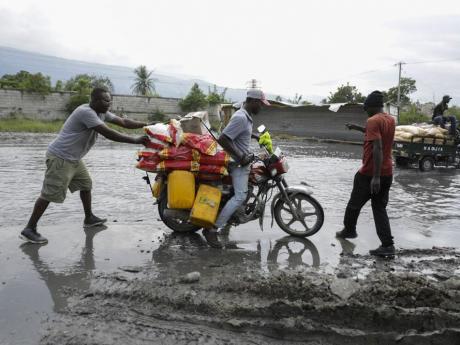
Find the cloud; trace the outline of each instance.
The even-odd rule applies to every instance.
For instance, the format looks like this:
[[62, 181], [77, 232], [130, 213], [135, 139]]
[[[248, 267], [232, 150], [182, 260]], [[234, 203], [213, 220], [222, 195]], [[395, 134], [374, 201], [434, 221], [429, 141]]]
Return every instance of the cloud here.
[[449, 16], [435, 16], [409, 19], [402, 21], [390, 23], [389, 28], [396, 32], [398, 39], [396, 43], [399, 49], [405, 51], [407, 59], [414, 59], [411, 61], [420, 61], [432, 59], [439, 59], [460, 58], [460, 15], [451, 15]]

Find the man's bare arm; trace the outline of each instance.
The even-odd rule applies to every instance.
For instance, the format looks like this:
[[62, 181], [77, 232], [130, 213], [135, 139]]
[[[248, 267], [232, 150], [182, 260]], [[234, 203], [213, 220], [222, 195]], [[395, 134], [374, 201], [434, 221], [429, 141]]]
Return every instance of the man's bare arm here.
[[111, 120], [111, 123], [113, 123], [118, 126], [128, 129], [135, 129], [144, 127], [148, 125], [147, 123], [134, 120], [126, 118], [122, 118], [117, 116]]
[[238, 161], [242, 160], [244, 155], [239, 149], [235, 147], [232, 140], [226, 135], [225, 134], [221, 134], [218, 139], [218, 142], [221, 147], [228, 153]]
[[372, 140], [373, 152], [373, 176], [371, 182], [371, 194], [378, 194], [380, 190], [380, 180], [381, 170], [383, 159], [382, 143], [381, 139], [377, 139], [373, 141]]
[[99, 125], [93, 128], [93, 129], [100, 134], [106, 138], [113, 141], [125, 143], [138, 144], [143, 144], [145, 145], [148, 141], [149, 140], [147, 136], [143, 136], [133, 137], [122, 134], [110, 128], [104, 124]]
[[356, 130], [364, 133], [365, 131], [365, 127], [360, 126], [355, 124], [346, 123], [345, 126], [350, 130]]

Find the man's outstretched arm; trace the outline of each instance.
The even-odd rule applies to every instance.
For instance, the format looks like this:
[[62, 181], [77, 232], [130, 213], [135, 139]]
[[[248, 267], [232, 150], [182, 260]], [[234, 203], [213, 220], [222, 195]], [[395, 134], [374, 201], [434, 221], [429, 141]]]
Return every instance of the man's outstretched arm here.
[[144, 146], [148, 143], [149, 139], [146, 135], [142, 136], [134, 137], [128, 136], [118, 132], [110, 128], [104, 124], [99, 125], [93, 128], [93, 129], [100, 134], [106, 138], [113, 141], [125, 143], [138, 144], [143, 144]]
[[128, 129], [135, 129], [142, 128], [150, 124], [147, 123], [126, 118], [122, 118], [118, 116], [115, 116], [110, 122], [118, 126]]

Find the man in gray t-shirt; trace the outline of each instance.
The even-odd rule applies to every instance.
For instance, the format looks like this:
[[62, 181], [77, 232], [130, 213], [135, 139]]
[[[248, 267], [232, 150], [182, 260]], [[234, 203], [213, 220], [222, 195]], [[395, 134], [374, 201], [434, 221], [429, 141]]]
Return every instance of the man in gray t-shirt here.
[[146, 123], [119, 117], [109, 112], [111, 104], [111, 95], [106, 89], [96, 88], [92, 91], [90, 104], [84, 104], [75, 109], [66, 121], [57, 137], [48, 147], [46, 155], [46, 163], [47, 167], [40, 197], [36, 201], [32, 214], [26, 226], [21, 233], [20, 238], [31, 243], [46, 243], [47, 239], [40, 235], [37, 231], [37, 223], [47, 208], [50, 202], [60, 203], [64, 201], [68, 188], [72, 193], [79, 190], [85, 214], [84, 227], [90, 227], [103, 224], [106, 220], [97, 217], [92, 213], [91, 196], [92, 183], [90, 175], [81, 159], [87, 154], [96, 141], [99, 133], [108, 139], [119, 142], [135, 144], [145, 144], [149, 141], [147, 136], [132, 137], [124, 135], [108, 127], [104, 122], [110, 122], [121, 127], [132, 129], [145, 127]]
[[205, 229], [203, 233], [209, 245], [216, 248], [223, 247], [217, 238], [217, 233], [218, 229], [226, 225], [228, 221], [235, 211], [243, 204], [246, 199], [248, 191], [248, 181], [250, 169], [250, 164], [254, 158], [254, 154], [250, 153], [250, 142], [252, 135], [253, 122], [252, 117], [260, 112], [263, 104], [269, 105], [262, 91], [257, 89], [250, 89], [247, 93], [246, 103], [234, 114], [220, 136], [218, 142], [231, 156], [236, 163], [229, 167], [233, 185], [234, 195], [225, 205], [221, 211], [216, 221], [214, 229]]

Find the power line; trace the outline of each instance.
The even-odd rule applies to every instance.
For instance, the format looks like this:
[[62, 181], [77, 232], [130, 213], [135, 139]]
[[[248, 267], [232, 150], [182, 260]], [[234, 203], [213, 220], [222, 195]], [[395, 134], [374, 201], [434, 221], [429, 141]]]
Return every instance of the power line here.
[[405, 63], [408, 64], [412, 65], [417, 64], [421, 64], [438, 63], [447, 62], [460, 61], [460, 58], [452, 58], [454, 59], [450, 59], [434, 60], [420, 61]]

